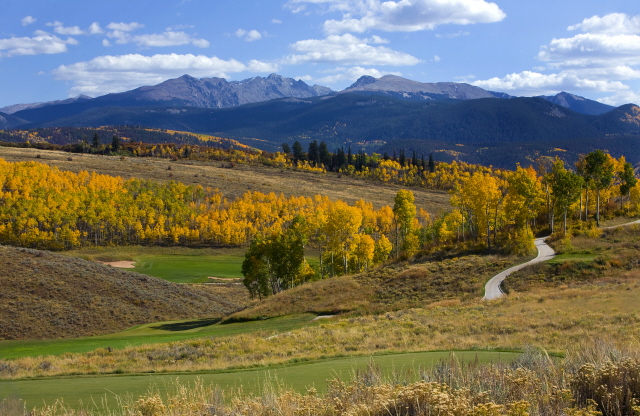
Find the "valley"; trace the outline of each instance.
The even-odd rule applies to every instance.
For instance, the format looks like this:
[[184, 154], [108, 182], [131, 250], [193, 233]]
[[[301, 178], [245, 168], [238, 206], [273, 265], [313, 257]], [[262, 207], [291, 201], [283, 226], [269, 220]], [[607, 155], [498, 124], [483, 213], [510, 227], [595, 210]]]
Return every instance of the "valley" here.
[[[640, 396], [637, 383], [640, 300], [638, 225], [612, 226], [635, 221], [640, 213], [640, 185], [636, 177], [638, 157], [637, 106], [611, 107], [566, 94], [521, 99], [458, 83], [423, 84], [395, 76], [364, 77], [339, 94], [274, 75], [235, 83], [187, 77], [100, 98], [18, 107], [2, 121], [20, 128], [1, 132], [9, 141], [0, 146], [0, 360], [0, 414], [14, 416], [113, 416], [322, 414], [591, 415], [632, 415], [630, 411], [609, 412], [613, 402], [631, 410]], [[504, 296], [482, 300], [488, 279], [536, 257], [535, 239], [545, 237], [558, 256], [518, 270], [497, 286]], [[280, 97], [243, 90], [278, 84]], [[217, 96], [212, 85], [221, 86], [229, 95]]]

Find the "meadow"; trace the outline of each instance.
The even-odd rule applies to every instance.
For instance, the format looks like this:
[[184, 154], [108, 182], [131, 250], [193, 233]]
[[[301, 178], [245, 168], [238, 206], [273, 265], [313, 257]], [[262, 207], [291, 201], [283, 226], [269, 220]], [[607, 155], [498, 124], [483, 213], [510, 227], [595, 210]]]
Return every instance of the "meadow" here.
[[258, 332], [272, 335], [308, 325], [316, 316], [312, 314], [302, 314], [242, 323], [234, 323], [222, 324], [219, 319], [191, 319], [150, 323], [136, 326], [124, 331], [100, 336], [68, 339], [49, 340], [30, 340], [0, 341], [0, 357], [7, 359], [35, 356], [60, 355], [67, 353], [82, 353], [99, 349], [118, 349], [156, 343], [164, 343], [192, 339], [221, 337], [253, 332]]
[[[484, 284], [493, 275], [526, 258], [480, 247], [473, 241], [446, 244], [386, 262], [361, 273], [306, 283], [263, 300], [250, 301], [237, 283], [167, 286], [214, 292], [218, 303], [234, 307], [216, 315], [138, 325], [123, 331], [77, 339], [0, 341], [0, 400], [0, 412], [16, 405], [16, 396], [27, 400], [27, 407], [50, 404], [62, 396], [68, 406], [48, 407], [34, 415], [66, 415], [81, 407], [124, 415], [287, 414], [420, 415], [425, 414], [478, 415], [597, 415], [630, 415], [640, 411], [635, 400], [640, 398], [640, 365], [637, 342], [640, 331], [640, 283], [638, 279], [640, 243], [638, 227], [610, 230], [571, 229], [571, 238], [554, 235], [549, 242], [560, 254], [550, 262], [527, 268], [509, 277], [503, 286], [510, 296], [491, 302], [480, 301]], [[169, 280], [193, 284], [207, 277], [236, 278], [243, 248], [229, 249], [133, 246], [77, 249], [64, 255], [103, 262], [122, 260], [136, 261], [140, 271]], [[57, 160], [54, 152], [43, 154], [39, 161], [72, 165], [75, 170], [83, 163], [154, 165], [146, 171], [150, 178], [188, 174], [190, 167], [208, 172], [232, 169], [189, 163], [149, 160], [125, 160], [85, 155]], [[27, 283], [34, 272], [57, 273], [40, 264], [35, 250], [30, 251], [34, 262], [13, 261], [23, 269], [9, 285]], [[293, 194], [295, 178], [326, 178], [320, 174], [271, 170]], [[376, 193], [377, 204], [390, 187], [350, 181], [353, 190]], [[108, 268], [71, 258], [75, 267], [100, 275]], [[8, 312], [24, 301], [19, 294], [6, 301]], [[52, 282], [45, 295], [64, 293], [58, 280]], [[252, 171], [254, 181], [260, 168], [241, 167], [231, 173]], [[319, 314], [339, 315], [330, 319], [312, 320]], [[333, 185], [320, 181], [318, 186], [328, 193]], [[210, 175], [190, 172], [197, 181]], [[615, 396], [621, 390], [631, 401]], [[88, 280], [79, 275], [78, 288]], [[452, 359], [449, 352], [454, 350], [461, 359]], [[621, 405], [613, 410], [612, 397]], [[102, 398], [108, 398], [106, 407], [101, 409]], [[132, 280], [149, 279], [132, 274]], [[42, 257], [54, 261], [50, 253]]]
[[[394, 196], [403, 186], [370, 181], [356, 180], [348, 176], [279, 169], [262, 166], [253, 166], [239, 164], [232, 168], [225, 162], [174, 161], [156, 158], [126, 158], [122, 160], [117, 156], [110, 156], [83, 154], [73, 154], [57, 151], [44, 151], [36, 149], [0, 147], [0, 157], [9, 162], [35, 161], [73, 172], [86, 171], [127, 178], [147, 179], [161, 182], [178, 181], [187, 185], [196, 184], [220, 190], [229, 200], [236, 199], [248, 191], [282, 194], [286, 196], [299, 196], [312, 197], [316, 195], [328, 196], [332, 200], [343, 200], [352, 206], [359, 198], [372, 203], [376, 209], [393, 204]], [[414, 189], [416, 205], [432, 213], [450, 209], [448, 192]]]
[[193, 384], [197, 380], [227, 391], [242, 389], [243, 394], [255, 396], [263, 394], [271, 385], [276, 384], [280, 387], [302, 393], [314, 388], [320, 394], [326, 393], [328, 380], [336, 378], [349, 382], [372, 365], [377, 367], [385, 377], [403, 377], [411, 381], [417, 381], [421, 370], [432, 366], [440, 361], [455, 360], [462, 362], [487, 363], [508, 363], [521, 354], [519, 352], [457, 351], [431, 351], [425, 352], [339, 358], [310, 363], [302, 362], [264, 369], [209, 373], [203, 372], [195, 374], [191, 373], [164, 375], [149, 374], [128, 376], [117, 375], [94, 377], [90, 376], [75, 378], [52, 378], [14, 381], [0, 380], [0, 400], [9, 397], [17, 397], [25, 401], [28, 408], [44, 405], [53, 405], [57, 399], [63, 399], [66, 405], [75, 408], [91, 407], [92, 403], [98, 404], [98, 410], [104, 402], [108, 409], [115, 409], [118, 403], [116, 396], [125, 397], [129, 395], [133, 397], [141, 396], [152, 391], [166, 397], [167, 393], [177, 381], [183, 384]]

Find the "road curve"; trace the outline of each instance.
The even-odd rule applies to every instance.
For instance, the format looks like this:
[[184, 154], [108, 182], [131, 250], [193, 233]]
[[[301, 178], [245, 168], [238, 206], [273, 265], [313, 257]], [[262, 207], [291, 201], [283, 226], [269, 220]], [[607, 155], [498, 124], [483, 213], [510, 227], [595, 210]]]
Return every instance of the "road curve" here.
[[612, 229], [627, 226], [636, 224], [640, 224], [640, 220], [636, 220], [631, 222], [618, 225], [606, 227], [602, 228], [604, 229]]
[[[544, 242], [547, 237], [540, 238], [535, 239], [535, 244], [538, 250], [538, 256], [534, 259], [530, 261], [510, 268], [504, 271], [490, 279], [485, 286], [485, 294], [482, 300], [490, 300], [499, 298], [504, 295], [500, 289], [500, 285], [505, 278], [513, 272], [521, 269], [530, 265], [548, 260], [554, 257], [556, 254], [553, 249]], [[601, 228], [604, 230], [611, 229], [638, 224], [640, 225], [640, 219], [627, 223]]]
[[500, 285], [507, 276], [516, 271], [536, 263], [542, 262], [553, 258], [556, 254], [553, 249], [544, 242], [547, 237], [535, 239], [535, 244], [538, 250], [538, 256], [534, 259], [530, 261], [510, 268], [500, 273], [489, 280], [485, 286], [485, 294], [482, 300], [489, 300], [496, 299], [504, 295], [500, 289]]

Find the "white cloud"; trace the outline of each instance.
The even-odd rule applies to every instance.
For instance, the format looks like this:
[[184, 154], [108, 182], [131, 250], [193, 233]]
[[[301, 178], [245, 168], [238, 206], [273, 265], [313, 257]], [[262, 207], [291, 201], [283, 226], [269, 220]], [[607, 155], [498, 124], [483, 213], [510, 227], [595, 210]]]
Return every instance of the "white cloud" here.
[[451, 24], [465, 25], [479, 23], [491, 23], [503, 20], [507, 15], [494, 3], [483, 0], [400, 0], [396, 1], [368, 0], [291, 0], [286, 4], [294, 13], [304, 10], [305, 3], [310, 3], [318, 5], [325, 5], [328, 12], [342, 12], [342, 20], [327, 20], [324, 24], [324, 31], [329, 34], [336, 34], [348, 32], [354, 32], [361, 33], [372, 29], [392, 32], [399, 31], [407, 32], [425, 30], [434, 30], [438, 25]]
[[27, 16], [22, 19], [21, 20], [22, 26], [26, 26], [34, 23], [38, 20], [37, 19], [31, 16]]
[[439, 38], [454, 38], [464, 36], [469, 36], [470, 34], [469, 32], [465, 31], [459, 31], [454, 33], [440, 34], [436, 34], [435, 36]]
[[248, 42], [250, 42], [262, 39], [263, 35], [261, 33], [256, 30], [249, 30], [249, 31], [239, 28], [235, 33], [236, 36]]
[[638, 95], [623, 81], [640, 79], [640, 16], [631, 17], [625, 14], [615, 13], [601, 17], [595, 16], [585, 19], [581, 23], [567, 27], [569, 31], [579, 30], [583, 32], [570, 37], [552, 39], [548, 45], [542, 45], [536, 58], [547, 65], [535, 68], [535, 72], [527, 71], [475, 82], [474, 85], [490, 89], [525, 95], [534, 95], [556, 93], [562, 90], [574, 92], [582, 91], [611, 92], [615, 94], [601, 100], [609, 104], [624, 104]]
[[24, 37], [18, 38], [0, 39], [0, 57], [8, 57], [24, 55], [56, 54], [68, 52], [67, 45], [75, 45], [79, 42], [72, 38], [64, 40], [56, 36], [43, 31], [36, 31], [35, 37]]
[[105, 39], [102, 40], [102, 44], [104, 47], [108, 47], [112, 46], [112, 45], [109, 40]]
[[318, 63], [336, 63], [342, 65], [386, 65], [401, 66], [418, 64], [421, 60], [406, 53], [395, 51], [386, 47], [369, 45], [369, 43], [380, 43], [385, 41], [377, 36], [370, 39], [361, 39], [348, 33], [343, 35], [333, 35], [321, 40], [312, 39], [299, 41], [290, 46], [298, 54], [288, 55], [283, 62], [287, 64]]
[[613, 35], [585, 33], [569, 38], [553, 39], [548, 46], [542, 46], [537, 58], [543, 61], [555, 61], [557, 66], [580, 66], [589, 65], [593, 66], [596, 61], [608, 66], [615, 61], [617, 64], [622, 63], [640, 64], [640, 35]]
[[203, 48], [209, 47], [209, 42], [203, 39], [196, 39], [192, 37], [184, 32], [172, 32], [168, 31], [160, 34], [151, 34], [134, 36], [129, 39], [129, 42], [134, 43], [141, 47], [159, 47], [176, 46], [188, 44], [192, 44], [195, 46]]
[[46, 23], [46, 25], [54, 28], [54, 32], [58, 34], [65, 35], [79, 36], [80, 35], [95, 35], [104, 33], [103, 29], [100, 27], [99, 23], [95, 22], [90, 25], [87, 30], [83, 30], [78, 26], [65, 27], [63, 23], [58, 21]]
[[107, 33], [107, 37], [114, 39], [117, 44], [126, 44], [133, 43], [142, 48], [177, 46], [191, 44], [197, 47], [206, 48], [211, 45], [206, 39], [197, 39], [186, 33], [181, 31], [174, 31], [168, 30], [162, 33], [156, 34], [151, 34], [133, 35], [130, 32], [144, 26], [136, 22], [128, 24], [122, 23], [111, 23], [106, 27], [111, 30]]
[[104, 31], [99, 24], [100, 23], [94, 22], [89, 26], [88, 33], [94, 35], [100, 34], [104, 33]]
[[126, 23], [122, 22], [118, 23], [113, 22], [108, 25], [107, 26], [108, 29], [118, 31], [126, 32], [130, 32], [138, 29], [144, 27], [144, 25], [136, 22]]
[[609, 97], [607, 97], [597, 100], [603, 103], [614, 106], [618, 106], [630, 103], [640, 103], [640, 91], [630, 91], [622, 91], [615, 94]]
[[375, 78], [379, 78], [385, 75], [394, 75], [401, 76], [401, 72], [383, 72], [373, 68], [365, 68], [357, 66], [346, 69], [344, 68], [337, 68], [329, 72], [340, 72], [335, 74], [326, 76], [318, 79], [315, 82], [321, 85], [334, 85], [346, 81], [355, 81], [363, 76], [371, 76]]
[[54, 32], [63, 35], [72, 35], [76, 36], [85, 34], [85, 32], [77, 26], [69, 27], [65, 27], [60, 25], [54, 28]]
[[616, 35], [623, 34], [640, 34], [640, 14], [632, 17], [622, 13], [613, 13], [602, 17], [598, 16], [594, 16], [590, 18], [584, 19], [582, 23], [567, 27], [569, 31], [578, 30], [589, 33], [608, 34], [612, 34]]
[[275, 19], [275, 18], [271, 20], [271, 23], [276, 24], [281, 24], [282, 22], [281, 20], [277, 19]]
[[629, 87], [618, 81], [585, 79], [570, 73], [544, 74], [528, 71], [510, 74], [502, 78], [495, 77], [487, 80], [483, 80], [472, 82], [473, 85], [489, 90], [514, 92], [524, 95], [536, 95], [556, 93], [562, 91], [580, 90], [585, 91], [620, 91], [627, 90]]
[[76, 63], [71, 65], [62, 65], [53, 71], [54, 77], [59, 80], [72, 81], [74, 85], [69, 92], [70, 97], [82, 94], [96, 96], [108, 93], [126, 91], [144, 85], [154, 85], [167, 79], [177, 77], [187, 73], [195, 77], [222, 77], [227, 78], [230, 74], [242, 72], [266, 73], [278, 71], [276, 65], [253, 60], [245, 64], [233, 59], [227, 60], [199, 55], [185, 54], [187, 55], [170, 54], [147, 56], [135, 54], [116, 56], [103, 56], [95, 58], [90, 61]]
[[433, 62], [437, 62], [436, 63], [441, 61], [441, 60], [440, 56], [436, 55], [434, 55], [434, 57], [432, 59]]

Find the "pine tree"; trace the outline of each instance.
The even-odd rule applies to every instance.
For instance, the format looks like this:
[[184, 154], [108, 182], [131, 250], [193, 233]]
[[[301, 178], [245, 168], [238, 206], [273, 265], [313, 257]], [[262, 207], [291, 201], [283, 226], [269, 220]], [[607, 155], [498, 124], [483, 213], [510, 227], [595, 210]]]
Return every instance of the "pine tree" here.
[[435, 162], [432, 154], [430, 154], [428, 164], [430, 173], [431, 172], [435, 172]]
[[100, 138], [97, 132], [94, 132], [93, 138], [92, 141], [92, 145], [90, 145], [94, 148], [98, 148], [100, 145]]
[[121, 144], [120, 138], [116, 135], [115, 134], [112, 138], [111, 148], [112, 152], [117, 152], [120, 150]]

